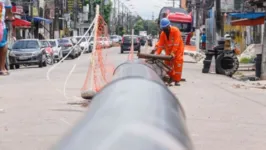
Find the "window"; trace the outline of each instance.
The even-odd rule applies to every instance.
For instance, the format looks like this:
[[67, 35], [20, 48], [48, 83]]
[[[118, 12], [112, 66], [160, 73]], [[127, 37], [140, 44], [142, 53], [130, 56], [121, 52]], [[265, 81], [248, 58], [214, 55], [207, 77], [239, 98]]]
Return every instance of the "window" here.
[[50, 47], [49, 46], [48, 42], [44, 41], [41, 41], [42, 46], [46, 47]]
[[39, 43], [38, 45], [38, 41], [32, 41], [34, 40], [30, 41], [27, 40], [23, 41], [25, 40], [21, 41], [18, 41], [14, 43], [13, 48], [14, 49], [35, 49], [40, 48]]
[[185, 23], [175, 22], [171, 22], [171, 25], [177, 27], [178, 27], [181, 32], [190, 32], [191, 30], [191, 24], [189, 23]]
[[49, 41], [49, 42], [52, 47], [56, 47], [56, 42], [54, 41]]

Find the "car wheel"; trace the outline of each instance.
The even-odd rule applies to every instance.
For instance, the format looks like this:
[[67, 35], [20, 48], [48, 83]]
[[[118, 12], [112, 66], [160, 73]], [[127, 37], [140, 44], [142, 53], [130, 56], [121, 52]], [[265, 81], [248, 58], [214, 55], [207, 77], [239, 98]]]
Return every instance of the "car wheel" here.
[[14, 65], [9, 65], [10, 69], [14, 69]]
[[15, 68], [18, 69], [20, 68], [20, 65], [15, 65]]
[[72, 54], [71, 59], [75, 59], [75, 55], [73, 55]]
[[[39, 68], [42, 68], [43, 66], [43, 62], [41, 60], [39, 63]], [[46, 61], [45, 60], [45, 62], [46, 62]]]
[[[47, 66], [47, 62], [45, 60], [43, 63], [44, 68], [45, 67]], [[52, 65], [52, 62], [51, 63]]]

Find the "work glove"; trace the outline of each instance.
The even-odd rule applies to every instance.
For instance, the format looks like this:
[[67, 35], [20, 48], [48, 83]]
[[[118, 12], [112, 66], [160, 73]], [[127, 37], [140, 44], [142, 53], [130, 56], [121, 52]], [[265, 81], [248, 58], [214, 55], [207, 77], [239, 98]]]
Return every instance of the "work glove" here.
[[170, 55], [172, 58], [173, 60], [175, 58], [175, 54], [171, 53]]
[[157, 49], [153, 49], [150, 54], [155, 54], [156, 50]]

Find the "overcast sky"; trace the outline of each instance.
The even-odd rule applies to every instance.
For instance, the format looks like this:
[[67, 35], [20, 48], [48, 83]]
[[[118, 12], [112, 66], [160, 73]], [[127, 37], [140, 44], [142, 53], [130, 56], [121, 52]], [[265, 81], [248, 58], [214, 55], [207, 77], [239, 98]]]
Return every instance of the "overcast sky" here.
[[[152, 13], [154, 13], [154, 18], [155, 20], [158, 16], [160, 9], [164, 6], [172, 6], [172, 2], [168, 0], [128, 0], [119, 0], [122, 2], [132, 11], [136, 11], [143, 19], [152, 19]], [[177, 6], [179, 2], [176, 0], [176, 4]], [[130, 6], [131, 5], [133, 6]]]

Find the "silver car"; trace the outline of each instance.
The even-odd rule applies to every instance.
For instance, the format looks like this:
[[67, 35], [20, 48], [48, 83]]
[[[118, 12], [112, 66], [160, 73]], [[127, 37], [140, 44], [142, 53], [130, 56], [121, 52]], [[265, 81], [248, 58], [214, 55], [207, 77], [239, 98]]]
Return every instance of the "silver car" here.
[[54, 54], [54, 60], [58, 62], [63, 58], [63, 56], [62, 47], [61, 47], [56, 39], [48, 39], [50, 40], [45, 40], [49, 42], [52, 47]]
[[24, 39], [22, 40], [18, 40], [13, 44], [12, 48], [9, 53], [9, 63], [10, 69], [14, 69], [14, 66], [16, 69], [20, 68], [20, 65], [28, 65], [26, 66], [33, 65], [37, 65], [41, 68], [46, 66], [46, 58], [47, 60], [45, 48], [38, 39]]

